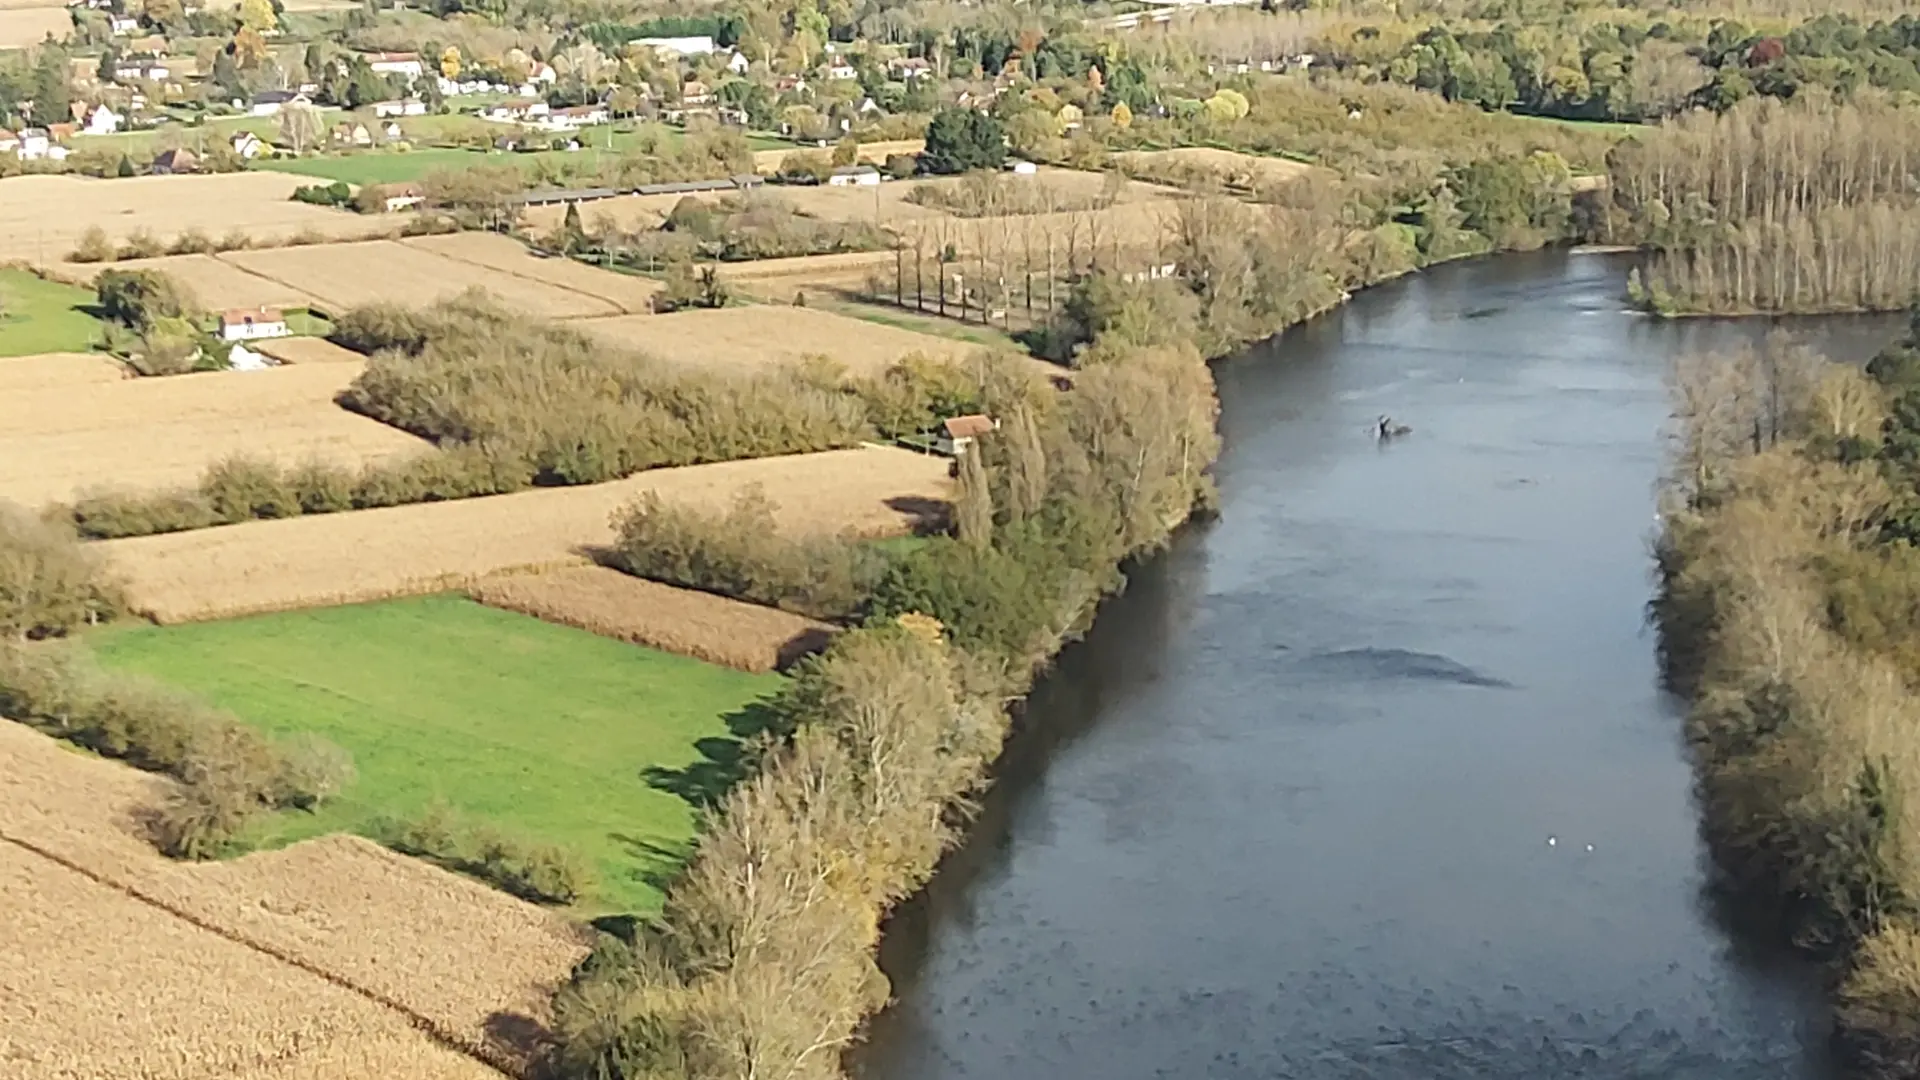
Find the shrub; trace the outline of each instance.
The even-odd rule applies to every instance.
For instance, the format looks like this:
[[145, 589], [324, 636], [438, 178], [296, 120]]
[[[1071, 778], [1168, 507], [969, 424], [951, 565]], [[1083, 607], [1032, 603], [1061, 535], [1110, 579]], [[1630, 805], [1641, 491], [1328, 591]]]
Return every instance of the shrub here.
[[165, 253], [164, 245], [149, 231], [143, 228], [133, 232], [121, 246], [118, 253], [118, 259], [125, 260], [155, 258]]
[[280, 748], [281, 763], [272, 800], [276, 805], [310, 810], [335, 796], [354, 781], [356, 772], [351, 756], [341, 747], [311, 734], [301, 734], [283, 743]]
[[83, 233], [76, 248], [69, 256], [71, 261], [79, 263], [96, 263], [112, 261], [117, 252], [103, 229], [96, 225], [88, 227]]
[[104, 317], [138, 332], [148, 332], [161, 319], [191, 317], [198, 308], [191, 293], [166, 275], [151, 270], [105, 270], [96, 281], [98, 301]]
[[204, 860], [218, 858], [235, 850], [239, 836], [257, 813], [257, 805], [244, 797], [245, 793], [232, 786], [216, 784], [182, 785], [171, 794], [152, 817], [150, 832], [152, 840], [162, 853], [177, 859]]
[[39, 519], [11, 503], [0, 502], [0, 638], [40, 638], [60, 635], [114, 615], [124, 604], [116, 589], [104, 580], [102, 566], [92, 553], [81, 548], [71, 527]]
[[570, 904], [591, 892], [593, 876], [582, 860], [562, 847], [514, 838], [490, 826], [467, 822], [443, 802], [435, 802], [414, 819], [382, 821], [374, 831], [384, 844], [404, 854], [422, 858], [453, 871], [471, 876], [534, 903]]
[[175, 255], [212, 253], [215, 249], [214, 241], [205, 231], [196, 227], [188, 230], [177, 237], [168, 252]]
[[290, 197], [292, 201], [327, 207], [345, 207], [353, 201], [353, 193], [348, 184], [336, 181], [330, 184], [307, 185], [296, 188]]
[[353, 508], [357, 478], [352, 472], [323, 461], [316, 460], [299, 465], [288, 473], [285, 482], [303, 514], [321, 514], [345, 511]]
[[299, 497], [278, 466], [270, 462], [233, 455], [208, 467], [200, 483], [200, 493], [216, 519], [225, 523], [299, 516], [303, 509]]
[[72, 521], [80, 535], [89, 539], [115, 539], [182, 531], [203, 528], [216, 523], [216, 514], [198, 490], [147, 495], [115, 492], [91, 494], [79, 499], [70, 512]]

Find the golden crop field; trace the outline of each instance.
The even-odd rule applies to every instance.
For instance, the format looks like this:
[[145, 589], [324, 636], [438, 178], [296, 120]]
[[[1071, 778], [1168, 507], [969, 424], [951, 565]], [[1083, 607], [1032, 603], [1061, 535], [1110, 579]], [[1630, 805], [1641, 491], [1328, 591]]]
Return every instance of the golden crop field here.
[[467, 262], [461, 262], [396, 241], [373, 241], [226, 252], [216, 258], [246, 271], [316, 297], [330, 313], [370, 303], [383, 302], [423, 307], [478, 285], [509, 306], [531, 315], [552, 318], [571, 318], [619, 314], [623, 310], [615, 304], [568, 289]]
[[469, 591], [481, 603], [609, 637], [751, 672], [772, 671], [825, 647], [835, 630], [831, 625], [780, 610], [642, 579], [602, 566], [578, 566], [530, 574], [509, 575], [483, 581]]
[[403, 243], [456, 262], [471, 264], [579, 293], [612, 304], [623, 314], [650, 312], [652, 299], [663, 287], [655, 280], [596, 268], [566, 257], [538, 257], [517, 241], [495, 233], [465, 232], [406, 239]]
[[64, 39], [72, 29], [72, 23], [65, 6], [60, 7], [0, 8], [0, 48], [21, 48], [38, 45], [50, 34], [56, 39]]
[[289, 201], [293, 190], [311, 181], [305, 177], [264, 171], [226, 174], [95, 179], [67, 174], [40, 174], [0, 179], [0, 262], [19, 260], [43, 266], [65, 260], [88, 228], [96, 225], [117, 243], [142, 230], [166, 243], [194, 228], [215, 239], [238, 232], [261, 242], [274, 242], [309, 232], [336, 239], [383, 235], [398, 228], [394, 221]]
[[612, 543], [612, 516], [649, 490], [672, 502], [724, 511], [741, 489], [759, 483], [778, 504], [781, 526], [795, 531], [897, 535], [943, 510], [951, 487], [947, 460], [892, 448], [866, 448], [653, 470], [608, 484], [535, 490], [509, 495], [241, 524], [183, 533], [109, 541], [96, 545], [126, 584], [134, 607], [163, 623], [366, 601], [470, 586], [486, 577], [509, 571], [585, 564], [589, 550]]
[[[881, 141], [861, 144], [859, 148], [859, 160], [864, 163], [883, 164], [890, 155], [917, 154], [924, 150], [924, 140], [904, 140]], [[756, 171], [765, 174], [775, 173], [786, 157], [800, 148], [793, 150], [772, 150], [753, 152], [753, 162]]]
[[970, 352], [975, 346], [810, 308], [775, 305], [690, 310], [663, 315], [584, 320], [574, 326], [615, 346], [635, 349], [664, 360], [712, 370], [751, 371], [815, 356], [827, 356], [855, 374], [877, 373], [907, 355], [960, 356]]
[[323, 364], [244, 372], [228, 372], [44, 386], [0, 394], [0, 497], [31, 507], [68, 500], [91, 489], [147, 491], [195, 485], [207, 465], [232, 454], [263, 456], [290, 465], [314, 459], [348, 465], [425, 451], [429, 443], [341, 408], [333, 400], [361, 370], [356, 364]]
[[144, 270], [160, 272], [188, 289], [200, 306], [212, 310], [247, 307], [308, 307], [317, 299], [308, 292], [259, 276], [210, 254], [188, 254], [101, 264], [64, 264], [50, 269], [50, 276], [90, 288], [103, 270]]
[[[571, 930], [549, 912], [354, 837], [332, 837], [215, 864], [177, 863], [162, 857], [138, 834], [137, 817], [164, 795], [171, 782], [80, 753], [20, 725], [0, 721], [0, 892], [0, 971], [6, 972], [8, 994], [0, 995], [0, 1059], [36, 1078], [190, 1080], [211, 1076], [313, 1080], [375, 1075], [457, 1080], [500, 1077], [476, 1057], [513, 1069], [515, 1057], [488, 1037], [488, 1018], [498, 1013], [542, 1021], [547, 996], [585, 951]], [[448, 1048], [416, 1028], [416, 1020], [462, 1053]]]
[[1158, 151], [1132, 151], [1115, 154], [1114, 158], [1124, 164], [1133, 165], [1151, 171], [1164, 169], [1177, 172], [1192, 170], [1201, 173], [1211, 173], [1224, 182], [1253, 187], [1262, 187], [1294, 179], [1312, 173], [1314, 166], [1292, 160], [1254, 155], [1210, 147], [1185, 147]]
[[366, 356], [321, 338], [301, 337], [287, 337], [263, 340], [250, 344], [250, 348], [285, 364], [352, 363], [364, 363]]
[[131, 377], [133, 373], [121, 363], [104, 355], [79, 353], [56, 353], [14, 358], [0, 358], [0, 393], [9, 395], [41, 390], [120, 382]]

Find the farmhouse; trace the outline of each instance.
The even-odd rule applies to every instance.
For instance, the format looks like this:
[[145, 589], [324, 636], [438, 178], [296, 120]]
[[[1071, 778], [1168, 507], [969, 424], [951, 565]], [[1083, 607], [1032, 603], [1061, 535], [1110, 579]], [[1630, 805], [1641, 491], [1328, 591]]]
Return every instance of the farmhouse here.
[[411, 79], [418, 78], [424, 71], [419, 55], [411, 52], [377, 52], [362, 54], [372, 72], [380, 74], [394, 74], [403, 75]]
[[372, 146], [372, 134], [364, 124], [354, 123], [343, 123], [334, 127], [332, 131], [332, 139], [337, 143], [361, 147]]
[[709, 104], [712, 99], [711, 91], [706, 83], [696, 80], [690, 80], [682, 85], [682, 103], [688, 106], [697, 106]]
[[231, 143], [234, 153], [245, 160], [251, 160], [259, 156], [265, 149], [265, 143], [257, 135], [250, 131], [243, 131], [234, 135]]
[[735, 75], [746, 75], [752, 65], [747, 57], [736, 49], [731, 51], [725, 64], [726, 70]]
[[827, 181], [830, 186], [873, 186], [881, 183], [881, 175], [877, 169], [868, 165], [839, 167], [832, 171]]
[[906, 58], [896, 58], [889, 62], [890, 69], [897, 74], [902, 81], [910, 81], [932, 74], [932, 65], [928, 60], [918, 57], [908, 57]]
[[827, 68], [827, 74], [830, 79], [843, 81], [858, 78], [858, 71], [850, 64], [841, 59], [840, 61], [836, 61]]
[[309, 104], [309, 99], [304, 95], [294, 91], [278, 90], [270, 90], [258, 94], [253, 98], [249, 109], [250, 115], [257, 117], [267, 117], [277, 115], [286, 105]]
[[542, 101], [500, 103], [490, 107], [481, 114], [484, 119], [504, 123], [522, 121], [531, 121], [546, 117], [550, 111], [548, 104]]
[[189, 150], [181, 148], [166, 150], [156, 156], [151, 163], [151, 171], [157, 175], [167, 175], [190, 174], [198, 171], [198, 162], [196, 156]]
[[936, 434], [934, 444], [939, 452], [959, 457], [979, 438], [997, 430], [998, 422], [982, 414], [971, 414], [945, 420]]
[[131, 34], [139, 28], [138, 20], [132, 16], [119, 14], [109, 16], [109, 27], [112, 34], [117, 36]]
[[42, 128], [27, 128], [20, 131], [16, 154], [22, 160], [64, 160], [68, 153], [67, 149], [53, 141], [51, 129]]
[[567, 108], [550, 110], [546, 123], [549, 128], [564, 130], [606, 123], [610, 114], [604, 105], [583, 105]]
[[250, 309], [234, 309], [223, 312], [221, 316], [221, 338], [225, 341], [242, 341], [287, 336], [289, 332], [283, 313], [276, 309], [261, 307]]
[[417, 99], [378, 101], [371, 106], [375, 117], [381, 119], [396, 117], [423, 116], [427, 111], [426, 102]]
[[84, 111], [84, 132], [91, 135], [100, 135], [111, 134], [120, 128], [124, 118], [102, 103]]

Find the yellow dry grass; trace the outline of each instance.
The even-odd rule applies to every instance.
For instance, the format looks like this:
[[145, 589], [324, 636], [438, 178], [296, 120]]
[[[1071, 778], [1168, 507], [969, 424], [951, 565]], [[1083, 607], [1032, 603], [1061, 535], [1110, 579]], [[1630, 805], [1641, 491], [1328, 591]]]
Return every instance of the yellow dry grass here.
[[72, 22], [64, 7], [49, 8], [28, 8], [0, 9], [0, 48], [22, 48], [38, 45], [49, 35], [57, 39], [64, 39], [72, 29]]
[[88, 489], [155, 490], [194, 485], [207, 465], [231, 454], [244, 453], [292, 465], [311, 459], [350, 465], [424, 451], [426, 442], [337, 406], [333, 400], [359, 372], [358, 364], [326, 364], [248, 372], [227, 372], [52, 386], [0, 393], [0, 497], [31, 507], [71, 499]]
[[759, 484], [778, 502], [781, 526], [799, 532], [845, 532], [866, 535], [900, 534], [939, 508], [951, 489], [946, 460], [891, 448], [867, 448], [648, 471], [614, 483], [275, 521], [259, 521], [192, 532], [105, 542], [96, 546], [127, 585], [134, 607], [163, 623], [372, 600], [469, 586], [483, 578], [508, 571], [585, 564], [587, 551], [612, 543], [612, 516], [648, 490], [673, 503], [722, 511], [748, 485]]
[[250, 348], [285, 364], [364, 363], [366, 356], [320, 338], [288, 337], [263, 340], [250, 344]]
[[896, 276], [896, 254], [890, 251], [796, 257], [724, 264], [717, 268], [718, 275], [740, 294], [779, 304], [791, 304], [802, 294], [819, 295], [863, 296], [871, 279], [879, 279], [889, 291]]
[[263, 171], [226, 174], [96, 179], [65, 174], [20, 176], [0, 180], [0, 262], [20, 260], [43, 266], [64, 260], [90, 226], [99, 226], [112, 240], [122, 241], [141, 229], [166, 242], [193, 228], [215, 238], [241, 231], [261, 243], [281, 241], [308, 232], [336, 238], [384, 235], [398, 227], [390, 220], [292, 202], [288, 196], [311, 178]]
[[652, 299], [663, 288], [657, 281], [593, 267], [565, 257], [538, 258], [519, 242], [495, 233], [469, 232], [411, 238], [403, 243], [451, 260], [497, 270], [515, 277], [562, 288], [612, 304], [619, 312], [632, 314], [650, 312]]
[[383, 302], [421, 308], [478, 285], [514, 309], [539, 317], [572, 318], [619, 314], [617, 305], [565, 288], [452, 259], [396, 241], [371, 241], [229, 252], [216, 256], [224, 262], [317, 298], [331, 314], [362, 305]]
[[[859, 161], [883, 165], [888, 156], [904, 154], [917, 154], [924, 150], [924, 140], [892, 140], [860, 144]], [[765, 174], [776, 172], [785, 158], [796, 150], [770, 150], [754, 152], [753, 160], [755, 171]]]
[[14, 358], [0, 358], [0, 395], [10, 395], [40, 390], [86, 386], [123, 381], [131, 376], [131, 371], [122, 364], [104, 355], [79, 353], [56, 353]]
[[213, 310], [246, 307], [308, 307], [316, 301], [312, 294], [259, 276], [210, 254], [189, 254], [102, 264], [63, 264], [49, 269], [49, 276], [74, 284], [90, 287], [101, 272], [108, 269], [157, 271], [189, 289], [201, 306]]
[[650, 581], [600, 566], [581, 566], [530, 574], [505, 576], [481, 582], [470, 590], [472, 597], [482, 603], [605, 636], [751, 672], [773, 671], [824, 647], [836, 629], [831, 625], [776, 609]]
[[1210, 147], [1187, 147], [1156, 151], [1130, 151], [1114, 155], [1118, 161], [1152, 170], [1190, 171], [1213, 174], [1223, 182], [1255, 187], [1262, 187], [1298, 178], [1313, 172], [1314, 166], [1292, 160], [1254, 155]]
[[614, 346], [634, 349], [667, 361], [719, 371], [753, 371], [814, 356], [828, 356], [854, 374], [876, 374], [910, 353], [957, 358], [975, 348], [964, 343], [855, 319], [812, 308], [771, 305], [752, 306], [695, 310], [652, 316], [629, 316], [581, 321], [574, 326]]
[[0, 1060], [24, 1078], [191, 1080], [211, 1076], [302, 1078], [377, 1076], [498, 1079], [477, 1057], [511, 1069], [519, 1060], [488, 1034], [488, 1018], [497, 1013], [541, 1022], [548, 994], [584, 951], [572, 932], [548, 912], [353, 837], [332, 837], [220, 864], [182, 864], [163, 859], [137, 833], [136, 821], [165, 794], [170, 782], [84, 755], [14, 723], [0, 725], [0, 908], [0, 963], [9, 993], [0, 996]]

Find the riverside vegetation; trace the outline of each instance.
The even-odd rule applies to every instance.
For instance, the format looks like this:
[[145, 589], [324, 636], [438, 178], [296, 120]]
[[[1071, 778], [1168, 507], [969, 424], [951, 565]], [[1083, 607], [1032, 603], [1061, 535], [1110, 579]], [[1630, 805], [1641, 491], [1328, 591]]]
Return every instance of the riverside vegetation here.
[[1762, 351], [1687, 361], [1675, 382], [1680, 426], [1665, 530], [1657, 549], [1662, 585], [1654, 605], [1667, 675], [1694, 702], [1688, 721], [1708, 839], [1725, 883], [1741, 894], [1776, 897], [1796, 939], [1839, 963], [1838, 1018], [1845, 1045], [1879, 1076], [1913, 1076], [1920, 1067], [1920, 786], [1920, 754], [1912, 692], [1920, 674], [1920, 556], [1920, 318], [1913, 333], [1878, 356], [1863, 374], [1775, 340]]

